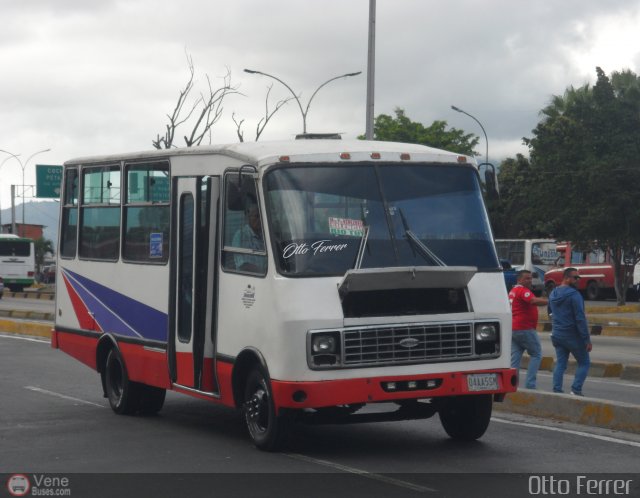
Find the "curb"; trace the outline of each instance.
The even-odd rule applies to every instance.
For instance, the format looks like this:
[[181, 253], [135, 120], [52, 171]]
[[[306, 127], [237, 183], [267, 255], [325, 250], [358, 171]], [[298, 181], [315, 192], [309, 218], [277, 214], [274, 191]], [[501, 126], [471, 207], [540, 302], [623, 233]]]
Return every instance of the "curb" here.
[[25, 335], [49, 338], [51, 338], [51, 332], [53, 324], [48, 324], [24, 321], [6, 320], [0, 319], [0, 328], [3, 332], [21, 335]]
[[28, 311], [18, 310], [0, 310], [0, 317], [22, 319], [40, 320], [53, 322], [55, 318], [55, 313], [45, 312]]
[[14, 292], [5, 290], [2, 294], [2, 297], [21, 298], [33, 299], [44, 300], [48, 300], [52, 301], [55, 300], [55, 293], [51, 292], [41, 292], [37, 291], [27, 292]]
[[494, 403], [494, 409], [499, 412], [508, 412], [591, 426], [640, 434], [640, 405], [610, 401], [603, 401], [592, 398], [580, 397], [564, 394], [538, 392], [520, 388], [517, 392], [507, 394], [503, 403]]

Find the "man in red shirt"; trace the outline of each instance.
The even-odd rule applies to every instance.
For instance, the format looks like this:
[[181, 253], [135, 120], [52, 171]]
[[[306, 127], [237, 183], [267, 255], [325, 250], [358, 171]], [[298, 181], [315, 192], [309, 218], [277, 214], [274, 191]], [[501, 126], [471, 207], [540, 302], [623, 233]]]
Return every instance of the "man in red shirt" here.
[[512, 310], [512, 338], [511, 367], [519, 370], [523, 352], [527, 351], [530, 357], [525, 384], [526, 389], [536, 389], [536, 377], [542, 358], [542, 349], [536, 330], [538, 322], [538, 306], [543, 306], [548, 303], [548, 299], [536, 297], [531, 289], [532, 285], [532, 273], [527, 270], [520, 270], [517, 274], [517, 283], [508, 294]]

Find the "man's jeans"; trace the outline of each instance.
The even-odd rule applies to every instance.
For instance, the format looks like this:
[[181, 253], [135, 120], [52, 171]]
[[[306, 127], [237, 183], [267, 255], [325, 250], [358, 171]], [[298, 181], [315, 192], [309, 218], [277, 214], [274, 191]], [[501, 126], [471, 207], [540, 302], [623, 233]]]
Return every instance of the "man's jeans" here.
[[536, 330], [523, 330], [513, 331], [512, 336], [511, 367], [519, 370], [522, 356], [524, 351], [527, 351], [530, 357], [527, 372], [525, 387], [529, 389], [536, 389], [536, 375], [540, 365], [542, 357], [542, 349]]
[[577, 362], [577, 366], [573, 383], [571, 387], [572, 392], [578, 393], [582, 393], [582, 389], [588, 373], [590, 365], [590, 356], [582, 339], [578, 338], [558, 338], [551, 334], [551, 340], [556, 352], [556, 363], [553, 374], [553, 392], [563, 392], [563, 377], [567, 367], [569, 352], [574, 356]]

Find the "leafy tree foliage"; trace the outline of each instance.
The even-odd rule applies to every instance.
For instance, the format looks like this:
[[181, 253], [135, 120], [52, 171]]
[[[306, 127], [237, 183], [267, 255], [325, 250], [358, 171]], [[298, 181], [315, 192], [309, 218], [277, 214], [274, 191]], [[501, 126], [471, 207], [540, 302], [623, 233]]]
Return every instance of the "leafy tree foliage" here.
[[533, 131], [533, 139], [524, 139], [530, 150], [530, 162], [520, 158], [505, 161], [499, 176], [503, 198], [491, 209], [498, 228], [495, 232], [507, 235], [544, 235], [571, 241], [583, 249], [598, 248], [609, 251], [616, 270], [616, 292], [619, 303], [624, 303], [625, 292], [632, 280], [633, 267], [640, 259], [640, 116], [640, 78], [631, 71], [613, 72], [611, 79], [600, 68], [596, 68], [597, 80], [595, 86], [569, 87], [562, 96], [555, 96], [547, 107], [542, 110], [542, 119]]
[[374, 121], [374, 140], [391, 141], [420, 144], [472, 156], [477, 154], [472, 150], [479, 143], [479, 138], [472, 134], [467, 134], [462, 130], [454, 128], [447, 129], [447, 121], [434, 121], [430, 126], [426, 127], [422, 123], [411, 121], [402, 108], [395, 108], [395, 117], [384, 114], [378, 115]]

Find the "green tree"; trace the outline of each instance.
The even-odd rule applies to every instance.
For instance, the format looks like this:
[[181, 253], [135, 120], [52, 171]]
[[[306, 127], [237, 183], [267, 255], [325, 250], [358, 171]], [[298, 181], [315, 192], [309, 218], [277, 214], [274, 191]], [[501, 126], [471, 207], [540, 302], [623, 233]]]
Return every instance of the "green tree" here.
[[35, 257], [36, 270], [36, 274], [40, 274], [47, 254], [53, 254], [54, 250], [53, 247], [53, 243], [50, 239], [46, 239], [42, 237], [34, 241]]
[[411, 121], [406, 115], [404, 110], [400, 108], [395, 108], [395, 117], [384, 114], [378, 115], [374, 121], [374, 139], [382, 141], [392, 141], [419, 144], [472, 156], [479, 155], [472, 149], [479, 144], [479, 138], [472, 134], [467, 134], [462, 130], [454, 128], [447, 129], [447, 122], [437, 120], [427, 127], [420, 123]]
[[549, 106], [542, 110], [542, 119], [533, 131], [533, 138], [524, 140], [530, 149], [531, 177], [521, 185], [538, 207], [522, 217], [525, 226], [535, 218], [546, 221], [543, 229], [557, 238], [569, 240], [582, 249], [598, 248], [609, 251], [615, 267], [617, 300], [620, 305], [625, 302], [625, 292], [633, 278], [633, 267], [640, 259], [640, 149], [640, 78], [630, 71], [613, 73], [611, 79], [598, 67], [596, 85], [577, 88], [569, 87], [562, 96], [555, 96]]

